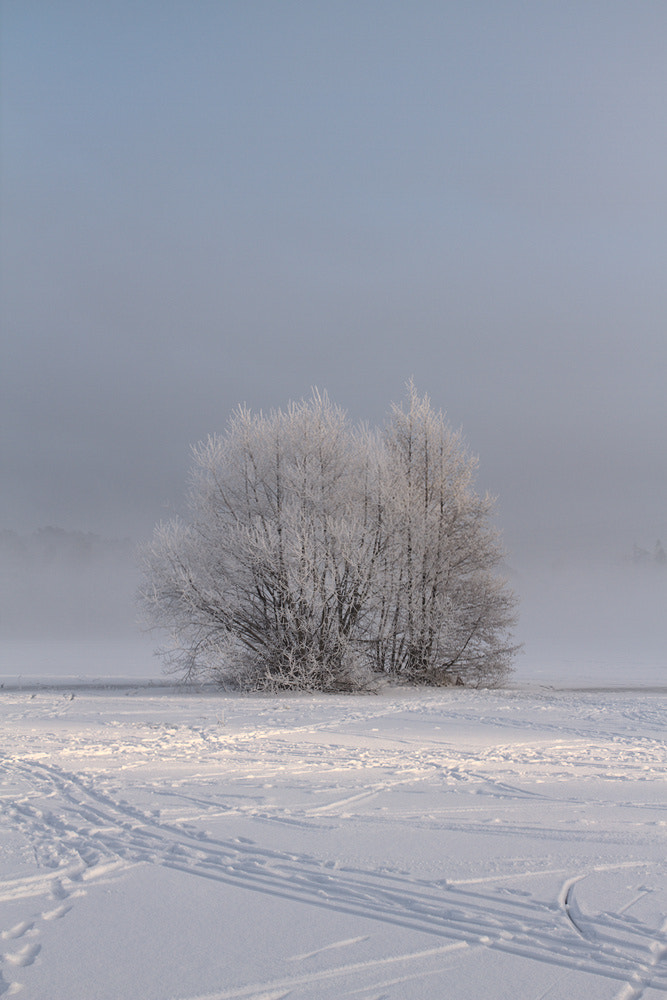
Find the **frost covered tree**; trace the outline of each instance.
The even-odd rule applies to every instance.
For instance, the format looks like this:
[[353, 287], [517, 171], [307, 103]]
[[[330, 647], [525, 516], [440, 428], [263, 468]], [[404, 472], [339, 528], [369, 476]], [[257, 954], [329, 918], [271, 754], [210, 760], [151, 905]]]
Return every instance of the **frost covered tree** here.
[[497, 532], [491, 524], [494, 500], [474, 492], [477, 459], [468, 453], [460, 433], [450, 429], [442, 413], [433, 409], [428, 396], [420, 397], [411, 381], [405, 406], [394, 405], [385, 430], [381, 491], [382, 524], [380, 574], [374, 593], [378, 612], [378, 668], [388, 673], [417, 683], [440, 684], [459, 682], [476, 685], [500, 682], [507, 674], [516, 649], [510, 631], [515, 623], [514, 596], [496, 572], [503, 555]]
[[351, 428], [343, 412], [316, 391], [311, 399], [266, 416], [241, 408], [232, 417], [226, 435], [211, 437], [194, 449], [194, 466], [189, 497], [190, 521], [160, 525], [143, 555], [144, 583], [139, 597], [151, 621], [171, 632], [170, 664], [187, 677], [205, 674], [251, 686], [332, 690], [363, 687], [368, 671], [361, 654], [378, 541], [378, 525], [372, 509], [371, 452], [362, 435]]
[[186, 678], [201, 677], [268, 689], [356, 690], [380, 674], [416, 683], [498, 683], [506, 675], [512, 655], [513, 596], [495, 572], [502, 554], [490, 521], [492, 502], [473, 491], [475, 460], [469, 456], [460, 438], [410, 383], [406, 407], [394, 406], [383, 434], [352, 427], [344, 413], [316, 390], [309, 399], [263, 416], [239, 407], [225, 432], [194, 447], [188, 518], [159, 525], [143, 553], [144, 578], [139, 597], [148, 622], [169, 633], [167, 664]]

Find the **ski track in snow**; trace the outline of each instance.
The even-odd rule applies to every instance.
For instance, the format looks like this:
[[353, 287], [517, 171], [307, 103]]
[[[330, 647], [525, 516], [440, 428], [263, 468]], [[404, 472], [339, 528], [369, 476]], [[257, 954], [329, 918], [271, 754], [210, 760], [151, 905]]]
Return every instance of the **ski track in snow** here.
[[[7, 696], [4, 730], [13, 740], [2, 752], [2, 823], [28, 846], [39, 873], [0, 879], [0, 903], [24, 906], [24, 917], [0, 929], [0, 995], [19, 993], [34, 962], [48, 962], [42, 939], [49, 923], [64, 919], [93, 886], [128, 876], [138, 864], [173, 869], [193, 879], [219, 883], [431, 935], [434, 947], [381, 958], [335, 964], [335, 957], [366, 940], [365, 936], [339, 940], [287, 958], [296, 967], [326, 953], [332, 957], [330, 967], [219, 990], [179, 1000], [281, 1000], [294, 992], [335, 983], [339, 997], [393, 998], [402, 980], [424, 976], [424, 990], [431, 990], [433, 971], [419, 971], [424, 958], [441, 961], [441, 971], [461, 952], [479, 949], [597, 977], [611, 983], [613, 1000], [630, 1000], [667, 995], [667, 912], [662, 924], [647, 923], [632, 912], [655, 889], [637, 882], [613, 913], [579, 903], [580, 890], [600, 873], [632, 878], [632, 870], [646, 868], [640, 857], [605, 863], [604, 844], [622, 845], [628, 832], [642, 825], [646, 837], [667, 840], [667, 801], [664, 794], [666, 698], [627, 697], [605, 712], [598, 697], [489, 693], [452, 697], [317, 700], [299, 706], [299, 702], [213, 698], [174, 703], [172, 722], [166, 696], [156, 704], [139, 693], [129, 714], [121, 699], [87, 698], [87, 712], [71, 720], [83, 699], [40, 692]], [[533, 837], [602, 847], [597, 863], [586, 870], [561, 871], [559, 894], [544, 899], [521, 887], [523, 877], [547, 871], [527, 866], [515, 874], [466, 879], [425, 878], [378, 863], [368, 869], [301, 852], [274, 849], [245, 837], [218, 835], [232, 816], [264, 825], [317, 831], [348, 822], [371, 823], [380, 836], [385, 826], [509, 837]], [[591, 781], [610, 796], [599, 798], [596, 814], [619, 816], [610, 826], [556, 823], [559, 807], [575, 815], [585, 804]], [[457, 744], [457, 727], [494, 730], [486, 744]], [[389, 809], [379, 804], [396, 796], [419, 797], [426, 787], [426, 807]], [[477, 807], [495, 802], [513, 807], [497, 822]], [[360, 972], [375, 974], [375, 991], [354, 988]], [[438, 794], [455, 793], [446, 811], [439, 810]], [[546, 809], [539, 821], [521, 809]], [[239, 718], [227, 726], [225, 712]], [[193, 703], [202, 716], [193, 721]]]

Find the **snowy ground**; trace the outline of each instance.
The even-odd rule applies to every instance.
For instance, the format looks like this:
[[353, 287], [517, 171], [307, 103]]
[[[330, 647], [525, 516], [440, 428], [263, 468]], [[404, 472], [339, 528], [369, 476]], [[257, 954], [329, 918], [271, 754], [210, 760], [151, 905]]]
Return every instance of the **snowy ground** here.
[[44, 1000], [305, 1000], [422, 1000], [429, 996], [462, 1000], [656, 999], [667, 995], [667, 690], [569, 691], [524, 686], [502, 692], [388, 690], [378, 696], [232, 696], [145, 685], [40, 687], [33, 679], [1, 690], [0, 993]]

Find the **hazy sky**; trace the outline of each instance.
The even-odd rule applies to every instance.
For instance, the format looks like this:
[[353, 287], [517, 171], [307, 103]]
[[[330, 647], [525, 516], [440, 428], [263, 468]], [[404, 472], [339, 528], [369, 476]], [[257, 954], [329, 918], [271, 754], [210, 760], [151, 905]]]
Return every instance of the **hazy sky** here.
[[258, 0], [80, 0], [4, 0], [1, 5], [2, 129], [2, 527], [26, 531], [48, 524], [140, 538], [181, 503], [191, 444], [223, 426], [238, 401], [267, 410], [320, 386], [356, 418], [377, 422], [410, 376], [465, 434], [480, 459], [480, 486], [498, 493], [509, 545], [554, 541], [583, 530], [625, 544], [667, 542], [667, 4], [662, 0], [502, 0], [262, 2]]

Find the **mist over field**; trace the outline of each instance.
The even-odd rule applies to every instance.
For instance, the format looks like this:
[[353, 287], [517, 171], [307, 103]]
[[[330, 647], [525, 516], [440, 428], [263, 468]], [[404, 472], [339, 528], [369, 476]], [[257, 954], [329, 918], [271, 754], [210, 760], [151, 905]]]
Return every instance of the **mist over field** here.
[[74, 532], [48, 527], [27, 535], [6, 531], [0, 534], [0, 606], [2, 613], [0, 628], [5, 639], [68, 639], [98, 637], [131, 636], [135, 634], [137, 614], [134, 598], [138, 577], [134, 547], [129, 540], [106, 540], [90, 533]]
[[647, 683], [664, 686], [667, 682], [667, 573], [663, 565], [637, 564], [628, 553], [620, 557], [588, 563], [576, 559], [541, 566], [529, 561], [518, 576], [516, 587], [521, 599], [518, 633], [525, 645], [524, 653], [517, 660], [515, 678], [530, 681], [581, 686], [630, 686]]
[[0, 674], [6, 677], [42, 676], [47, 677], [154, 676], [160, 674], [160, 665], [151, 653], [157, 644], [140, 630], [135, 596], [139, 578], [134, 544], [127, 539], [107, 540], [91, 533], [73, 532], [47, 527], [25, 535], [10, 531], [0, 532]]
[[[160, 633], [148, 633], [141, 623], [135, 598], [139, 580], [136, 545], [129, 540], [106, 540], [91, 534], [45, 529], [26, 535], [6, 531], [0, 538], [0, 675], [120, 676], [160, 677], [163, 662], [152, 653], [161, 643]], [[655, 547], [631, 549], [591, 554], [580, 547], [558, 552], [524, 552], [510, 557], [503, 569], [519, 599], [519, 619], [515, 636], [525, 647], [516, 659], [512, 681], [581, 686], [632, 686], [639, 682], [667, 685], [667, 566], [655, 556]]]
[[379, 425], [411, 376], [480, 457], [478, 488], [498, 496], [509, 573], [521, 599], [519, 672], [528, 677], [578, 646], [586, 660], [664, 656], [664, 575], [632, 562], [635, 544], [652, 555], [658, 538], [667, 545], [666, 285], [665, 11], [661, 5], [474, 3], [252, 4], [35, 2], [3, 5], [0, 60], [1, 358], [0, 633], [11, 640], [135, 637], [133, 546], [150, 538], [154, 524], [183, 510], [192, 444], [220, 431], [238, 403], [267, 412], [320, 387], [356, 421]]

